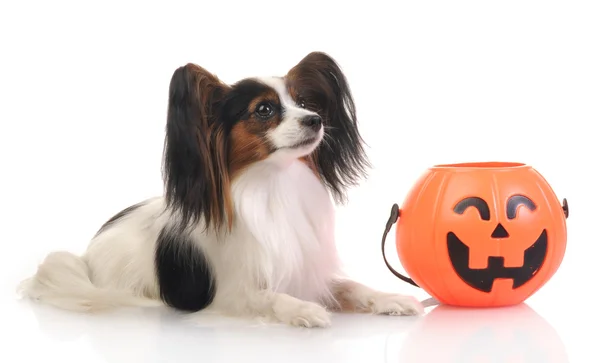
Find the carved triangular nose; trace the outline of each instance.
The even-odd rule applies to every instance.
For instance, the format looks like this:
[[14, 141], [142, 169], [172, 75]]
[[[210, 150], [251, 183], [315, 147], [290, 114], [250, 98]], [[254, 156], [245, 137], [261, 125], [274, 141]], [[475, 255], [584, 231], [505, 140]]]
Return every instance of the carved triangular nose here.
[[491, 237], [494, 238], [505, 238], [509, 236], [509, 235], [505, 228], [499, 223], [493, 232]]

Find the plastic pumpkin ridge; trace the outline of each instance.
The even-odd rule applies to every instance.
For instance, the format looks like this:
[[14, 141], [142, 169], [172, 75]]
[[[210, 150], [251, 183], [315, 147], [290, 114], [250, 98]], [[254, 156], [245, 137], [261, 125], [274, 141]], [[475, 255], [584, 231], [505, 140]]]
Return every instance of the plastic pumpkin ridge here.
[[[386, 265], [394, 275], [406, 282], [422, 288], [442, 304], [471, 307], [507, 306], [522, 303], [544, 285], [555, 273], [562, 262], [566, 248], [568, 207], [566, 199], [561, 204], [550, 186], [540, 173], [530, 166], [522, 163], [486, 162], [437, 165], [428, 169], [413, 186], [401, 207], [394, 205], [382, 239], [382, 251]], [[396, 222], [396, 246], [400, 261], [410, 278], [395, 271], [387, 261], [384, 251], [386, 236]]]

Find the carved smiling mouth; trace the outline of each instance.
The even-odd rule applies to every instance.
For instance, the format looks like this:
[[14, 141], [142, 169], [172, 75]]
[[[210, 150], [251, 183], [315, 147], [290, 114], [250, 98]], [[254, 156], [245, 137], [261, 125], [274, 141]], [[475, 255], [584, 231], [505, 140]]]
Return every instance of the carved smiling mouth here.
[[449, 256], [453, 267], [457, 274], [465, 283], [478, 290], [485, 292], [491, 292], [494, 280], [498, 278], [513, 279], [513, 290], [523, 285], [527, 282], [538, 272], [544, 261], [547, 253], [547, 231], [544, 229], [536, 241], [528, 248], [524, 252], [524, 264], [520, 267], [504, 267], [504, 257], [496, 256], [488, 256], [488, 267], [483, 269], [473, 269], [469, 268], [469, 247], [462, 242], [452, 231], [447, 234], [447, 243]]

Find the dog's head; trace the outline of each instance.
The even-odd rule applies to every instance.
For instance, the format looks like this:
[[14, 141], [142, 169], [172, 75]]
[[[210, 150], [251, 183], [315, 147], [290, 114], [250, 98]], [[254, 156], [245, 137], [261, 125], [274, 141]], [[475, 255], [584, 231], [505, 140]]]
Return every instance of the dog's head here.
[[321, 179], [338, 203], [345, 200], [347, 187], [354, 185], [365, 173], [368, 162], [357, 126], [355, 105], [345, 77], [337, 63], [328, 54], [313, 52], [306, 56], [283, 77], [248, 78], [231, 85], [221, 82], [217, 77], [198, 65], [188, 64], [175, 70], [170, 85], [164, 156], [164, 175], [167, 204], [180, 213], [185, 223], [196, 222], [202, 217], [206, 226], [220, 227], [226, 223], [231, 227], [233, 215], [230, 193], [230, 182], [249, 165], [263, 161], [284, 164], [300, 159], [307, 163]]

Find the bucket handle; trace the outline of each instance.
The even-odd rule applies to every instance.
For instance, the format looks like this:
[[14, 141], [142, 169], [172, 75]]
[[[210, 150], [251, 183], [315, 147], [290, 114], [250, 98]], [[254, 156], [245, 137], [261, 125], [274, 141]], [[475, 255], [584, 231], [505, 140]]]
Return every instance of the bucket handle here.
[[568, 219], [569, 215], [569, 208], [568, 203], [566, 198], [563, 198], [562, 206], [563, 212], [565, 216], [565, 219]]
[[419, 287], [412, 279], [397, 272], [389, 263], [386, 257], [385, 250], [385, 245], [386, 239], [392, 227], [398, 220], [401, 214], [398, 204], [394, 204], [391, 209], [390, 216], [386, 224], [386, 227], [382, 237], [381, 248], [384, 261], [386, 265], [391, 272], [393, 274], [401, 280], [410, 284], [414, 286]]

